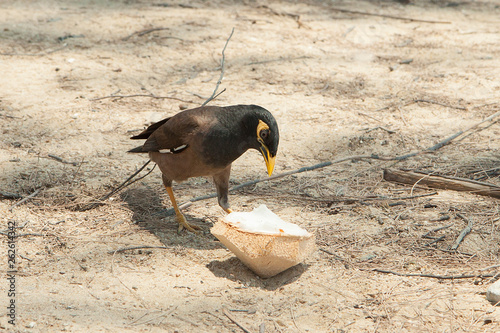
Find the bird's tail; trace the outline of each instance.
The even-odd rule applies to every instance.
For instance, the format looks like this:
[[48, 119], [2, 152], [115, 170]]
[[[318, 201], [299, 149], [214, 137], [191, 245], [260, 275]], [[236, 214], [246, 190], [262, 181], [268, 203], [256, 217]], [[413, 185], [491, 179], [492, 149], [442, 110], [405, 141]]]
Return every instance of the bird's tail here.
[[144, 147], [140, 146], [135, 148], [134, 148], [128, 151], [130, 153], [148, 153], [147, 151], [143, 151], [142, 148]]

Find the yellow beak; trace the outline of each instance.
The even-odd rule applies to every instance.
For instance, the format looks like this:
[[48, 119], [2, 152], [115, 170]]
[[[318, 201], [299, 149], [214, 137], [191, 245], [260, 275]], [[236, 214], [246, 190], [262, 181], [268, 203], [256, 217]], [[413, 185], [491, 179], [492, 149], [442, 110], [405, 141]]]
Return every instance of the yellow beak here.
[[275, 164], [276, 156], [270, 156], [269, 150], [268, 149], [265, 145], [261, 145], [260, 150], [263, 156], [267, 167], [268, 175], [271, 176], [274, 170]]

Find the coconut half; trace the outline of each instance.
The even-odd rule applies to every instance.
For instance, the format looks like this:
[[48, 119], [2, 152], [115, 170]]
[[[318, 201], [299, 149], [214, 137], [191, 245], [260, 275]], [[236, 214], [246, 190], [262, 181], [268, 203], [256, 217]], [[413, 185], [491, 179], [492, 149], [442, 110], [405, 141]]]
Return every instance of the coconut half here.
[[315, 237], [311, 234], [297, 225], [284, 221], [262, 204], [251, 212], [233, 212], [216, 222], [210, 232], [217, 238], [247, 266], [259, 276], [265, 278], [271, 277], [289, 268], [298, 264], [315, 251]]

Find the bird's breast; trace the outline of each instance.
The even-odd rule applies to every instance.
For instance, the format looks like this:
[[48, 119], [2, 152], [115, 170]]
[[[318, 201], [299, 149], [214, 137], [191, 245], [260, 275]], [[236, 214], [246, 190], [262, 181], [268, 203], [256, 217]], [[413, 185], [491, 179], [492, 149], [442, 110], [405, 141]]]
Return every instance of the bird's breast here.
[[200, 148], [200, 154], [202, 157], [205, 164], [218, 168], [224, 168], [242, 155], [245, 151], [249, 149], [249, 145], [247, 141], [239, 136], [238, 133], [232, 133], [228, 131], [218, 131], [216, 132], [212, 132], [211, 135], [204, 136]]
[[210, 176], [219, 173], [228, 165], [221, 167], [209, 164], [204, 161], [199, 154], [194, 153], [192, 148], [188, 147], [183, 151], [179, 153], [170, 153], [150, 152], [149, 155], [151, 159], [156, 163], [161, 171], [168, 179], [180, 182], [192, 177]]

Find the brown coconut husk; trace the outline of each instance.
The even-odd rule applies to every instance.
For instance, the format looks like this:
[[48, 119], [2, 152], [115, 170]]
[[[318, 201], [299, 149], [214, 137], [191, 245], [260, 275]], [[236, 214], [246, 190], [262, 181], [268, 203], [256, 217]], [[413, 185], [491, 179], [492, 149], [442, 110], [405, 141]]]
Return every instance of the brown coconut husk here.
[[219, 219], [211, 229], [211, 233], [217, 238], [231, 251], [248, 267], [258, 275], [263, 278], [268, 278], [278, 274], [287, 269], [298, 264], [315, 251], [315, 237], [311, 233], [307, 236], [297, 236], [282, 234], [272, 234], [274, 235], [243, 231], [223, 219]]

